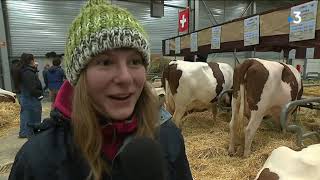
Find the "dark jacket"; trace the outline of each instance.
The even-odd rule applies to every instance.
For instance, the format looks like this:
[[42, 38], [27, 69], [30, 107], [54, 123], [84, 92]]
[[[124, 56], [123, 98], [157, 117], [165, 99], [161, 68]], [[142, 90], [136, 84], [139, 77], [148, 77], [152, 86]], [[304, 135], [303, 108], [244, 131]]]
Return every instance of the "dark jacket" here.
[[29, 65], [27, 66], [22, 67], [21, 72], [21, 83], [20, 87], [21, 93], [23, 96], [29, 96], [38, 98], [43, 95], [43, 92], [41, 82], [37, 74], [37, 69]]
[[52, 66], [44, 73], [45, 78], [44, 78], [46, 86], [51, 90], [59, 90], [61, 86], [62, 85], [65, 78], [65, 74], [63, 68], [62, 70], [61, 66]]
[[21, 93], [20, 87], [21, 79], [21, 68], [19, 63], [15, 63], [17, 64], [13, 64], [10, 71], [11, 71], [12, 81], [13, 79], [13, 85], [12, 89], [14, 93], [19, 94]]
[[[44, 121], [39, 128], [38, 133], [26, 142], [17, 154], [8, 180], [69, 180], [73, 179], [78, 180], [84, 180], [88, 175], [89, 170], [88, 166], [81, 156], [81, 154], [77, 151], [73, 142], [70, 125], [70, 120], [65, 118], [59, 111], [51, 111], [51, 118]], [[180, 131], [171, 120], [171, 116], [168, 116], [168, 113], [161, 109], [161, 122], [160, 131], [157, 136], [158, 141], [161, 144], [167, 164], [167, 176], [166, 180], [192, 180], [189, 164], [185, 152], [185, 147], [183, 138]], [[109, 175], [104, 175], [103, 180], [125, 180], [127, 179], [121, 176], [121, 170], [117, 169], [118, 165], [117, 157], [112, 163], [113, 171], [118, 173], [112, 174], [112, 179]]]
[[48, 82], [47, 75], [46, 75], [48, 71], [48, 69], [44, 69], [42, 72], [42, 76], [45, 84], [44, 90], [46, 90], [48, 87]]

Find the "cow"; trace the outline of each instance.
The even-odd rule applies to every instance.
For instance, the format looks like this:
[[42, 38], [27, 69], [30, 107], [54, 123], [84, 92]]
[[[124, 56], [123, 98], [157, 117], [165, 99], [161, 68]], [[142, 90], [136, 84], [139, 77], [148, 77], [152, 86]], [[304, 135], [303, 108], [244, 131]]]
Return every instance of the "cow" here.
[[309, 146], [305, 148], [300, 151], [295, 151], [287, 147], [283, 146], [273, 150], [271, 154], [265, 162], [263, 166], [258, 173], [255, 180], [319, 180], [320, 176], [320, 144], [315, 144]]
[[264, 117], [271, 117], [274, 121], [276, 126], [280, 127], [280, 115], [282, 108], [282, 106], [293, 100], [301, 99], [303, 89], [300, 74], [293, 66], [278, 62], [264, 60], [256, 58], [251, 58], [238, 65], [237, 65], [234, 71], [233, 81], [234, 85], [232, 96], [232, 116], [229, 124], [230, 130], [230, 141], [228, 150], [230, 155], [235, 155], [235, 144], [240, 143], [244, 149], [243, 156], [248, 157], [251, 152], [251, 146], [254, 136]]
[[10, 102], [15, 103], [15, 100], [16, 94], [9, 91], [4, 90], [0, 88], [0, 102]]
[[233, 68], [229, 65], [225, 63], [219, 63], [211, 62], [207, 63], [203, 62], [193, 62], [181, 61], [171, 61], [168, 66], [164, 68], [162, 79], [162, 84], [164, 88], [166, 93], [165, 97], [165, 101], [166, 107], [169, 112], [173, 114], [174, 121], [178, 127], [181, 127], [182, 118], [186, 112], [195, 108], [198, 106], [206, 107], [213, 110], [212, 111], [214, 118], [216, 114], [216, 103], [217, 97], [222, 91], [231, 89], [233, 84]]

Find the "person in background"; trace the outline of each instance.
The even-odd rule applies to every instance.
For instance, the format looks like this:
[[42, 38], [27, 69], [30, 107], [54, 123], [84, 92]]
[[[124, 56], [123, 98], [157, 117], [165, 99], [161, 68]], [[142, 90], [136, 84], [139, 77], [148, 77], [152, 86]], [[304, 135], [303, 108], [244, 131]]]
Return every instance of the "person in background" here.
[[45, 64], [44, 68], [43, 69], [42, 74], [43, 80], [45, 85], [43, 89], [44, 90], [44, 94], [47, 94], [45, 95], [47, 98], [48, 90], [47, 92], [48, 86], [48, 82], [46, 74], [47, 73], [49, 68], [50, 68], [50, 65], [49, 64]]
[[57, 93], [62, 85], [65, 79], [66, 79], [64, 71], [61, 67], [61, 57], [59, 56], [55, 56], [52, 61], [52, 65], [47, 71], [44, 76], [44, 80], [47, 87], [48, 87], [50, 96], [52, 103], [52, 107], [57, 95]]
[[[140, 23], [126, 10], [110, 4], [102, 0], [89, 0], [71, 25], [67, 39], [64, 59], [66, 76], [68, 80], [64, 82], [59, 91], [54, 104], [55, 109], [51, 111], [51, 118], [44, 121], [37, 130], [38, 134], [34, 136], [21, 148], [17, 154], [10, 173], [9, 180], [40, 180], [44, 179], [49, 180], [69, 179], [84, 180], [148, 180], [193, 180], [186, 155], [184, 140], [180, 130], [174, 125], [171, 114], [159, 106], [158, 97], [154, 94], [151, 84], [146, 81], [146, 74], [150, 61], [150, 48], [147, 34]], [[160, 151], [154, 143], [149, 143], [145, 139], [160, 143]], [[161, 167], [161, 159], [166, 163]], [[143, 140], [134, 140], [140, 136]]]
[[15, 93], [18, 101], [20, 105], [20, 94], [21, 92], [19, 82], [21, 82], [21, 76], [20, 72], [21, 68], [21, 64], [20, 59], [16, 59], [11, 62], [11, 68], [10, 70], [13, 82], [13, 93]]
[[41, 123], [41, 116], [42, 110], [41, 99], [43, 98], [42, 93], [42, 86], [37, 74], [37, 69], [36, 69], [34, 56], [31, 54], [23, 53], [20, 59], [21, 63], [20, 76], [21, 81], [17, 82], [20, 89], [20, 103], [21, 107], [20, 118], [20, 127], [19, 138], [25, 138], [29, 137], [33, 135], [33, 131], [31, 127], [28, 126], [31, 124]]

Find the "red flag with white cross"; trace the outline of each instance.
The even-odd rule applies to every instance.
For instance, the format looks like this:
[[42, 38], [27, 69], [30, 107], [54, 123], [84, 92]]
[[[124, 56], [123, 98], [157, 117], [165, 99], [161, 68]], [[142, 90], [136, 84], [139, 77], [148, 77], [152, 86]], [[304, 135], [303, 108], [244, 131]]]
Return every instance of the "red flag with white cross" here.
[[189, 22], [189, 8], [185, 8], [187, 9], [183, 10], [178, 13], [179, 19], [178, 23], [179, 29], [178, 27], [179, 31], [179, 32], [183, 32], [187, 30], [188, 30]]

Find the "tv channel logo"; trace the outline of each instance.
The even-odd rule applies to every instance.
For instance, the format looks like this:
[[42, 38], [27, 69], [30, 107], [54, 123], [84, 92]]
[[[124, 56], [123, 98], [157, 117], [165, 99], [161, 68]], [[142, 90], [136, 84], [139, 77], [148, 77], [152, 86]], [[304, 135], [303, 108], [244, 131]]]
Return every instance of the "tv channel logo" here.
[[294, 11], [293, 13], [294, 17], [289, 16], [288, 18], [288, 22], [291, 23], [291, 22], [295, 24], [299, 24], [302, 20], [301, 16], [301, 12], [299, 11]]

